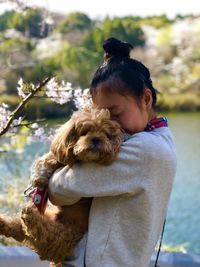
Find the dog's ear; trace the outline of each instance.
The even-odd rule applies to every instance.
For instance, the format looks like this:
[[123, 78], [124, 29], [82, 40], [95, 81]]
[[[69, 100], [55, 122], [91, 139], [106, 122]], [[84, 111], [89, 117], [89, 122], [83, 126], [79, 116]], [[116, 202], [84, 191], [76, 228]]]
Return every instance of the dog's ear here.
[[73, 153], [73, 148], [77, 140], [77, 136], [75, 124], [75, 121], [72, 117], [70, 120], [66, 122], [63, 126], [61, 126], [53, 139], [52, 143], [51, 144], [51, 150], [54, 155], [59, 162], [64, 165], [73, 165], [76, 159]]

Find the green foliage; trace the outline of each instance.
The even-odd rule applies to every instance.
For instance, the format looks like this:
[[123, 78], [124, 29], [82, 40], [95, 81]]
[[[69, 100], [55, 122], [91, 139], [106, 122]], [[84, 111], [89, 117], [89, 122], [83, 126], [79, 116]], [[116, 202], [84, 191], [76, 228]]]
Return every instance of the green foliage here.
[[140, 46], [144, 45], [145, 42], [145, 38], [142, 29], [131, 19], [122, 18], [118, 18], [110, 19], [109, 18], [104, 21], [102, 29], [103, 29], [104, 35], [104, 39], [105, 39], [112, 36], [128, 42], [134, 45], [135, 46]]
[[6, 103], [13, 108], [16, 107], [19, 102], [19, 97], [17, 95], [13, 95], [1, 94], [0, 97], [0, 103]]
[[60, 62], [60, 58], [54, 56], [42, 60], [36, 63], [36, 64], [33, 68], [29, 69], [26, 69], [24, 72], [24, 76], [26, 81], [29, 82], [38, 83], [36, 82], [41, 81], [46, 78], [46, 77], [55, 75], [57, 72], [61, 70]]
[[168, 94], [167, 93], [159, 95], [158, 100], [158, 105], [162, 110], [169, 111], [173, 110], [174, 111], [199, 111], [200, 109], [200, 96], [196, 96], [196, 95], [191, 93], [179, 94], [181, 93], [175, 94]]
[[26, 25], [24, 24], [25, 22], [24, 18], [21, 13], [15, 12], [11, 18], [10, 19], [8, 23], [8, 28], [13, 28], [22, 32], [26, 31], [25, 30]]
[[0, 16], [0, 31], [4, 31], [9, 28], [9, 24], [13, 17], [15, 13], [15, 11], [11, 10], [13, 11], [7, 11], [1, 15]]
[[83, 43], [84, 46], [89, 50], [93, 51], [97, 51], [100, 55], [101, 57], [102, 51], [102, 41], [110, 37], [114, 37], [128, 42], [134, 45], [135, 46], [143, 46], [145, 43], [145, 39], [144, 34], [142, 30], [135, 21], [128, 17], [129, 18], [113, 18], [115, 19], [106, 18], [103, 22], [101, 26], [93, 28], [88, 34], [85, 39]]
[[175, 83], [174, 79], [172, 75], [169, 74], [171, 73], [166, 72], [162, 72], [164, 73], [160, 74], [159, 79], [156, 79], [154, 83], [155, 87], [159, 89], [162, 93], [163, 92], [167, 93], [170, 88], [174, 88], [176, 86]]
[[39, 62], [35, 65], [33, 69], [27, 69], [24, 74], [26, 81], [35, 83], [36, 82], [43, 79], [48, 76], [57, 75], [61, 79], [69, 80], [75, 86], [80, 86], [84, 88], [89, 86], [90, 76], [96, 67], [99, 58], [99, 54], [95, 52], [90, 51], [86, 48], [82, 46], [78, 47], [68, 45], [67, 43], [62, 49], [62, 50], [53, 56], [45, 59]]
[[172, 24], [173, 21], [169, 19], [166, 15], [162, 15], [160, 16], [152, 16], [144, 18], [141, 19], [139, 23], [141, 25], [139, 26], [146, 25], [152, 26], [154, 27], [160, 29], [158, 28], [162, 28]]
[[98, 27], [97, 27], [93, 29], [88, 33], [83, 42], [83, 45], [90, 51], [96, 52], [99, 54], [99, 58], [100, 57], [103, 51], [102, 47], [102, 43], [104, 39], [104, 34], [102, 29]]
[[0, 31], [3, 31], [10, 28], [13, 28], [19, 31], [27, 34], [32, 37], [41, 37], [41, 25], [43, 18], [42, 11], [38, 9], [29, 8], [28, 7], [24, 13], [20, 13], [15, 11], [8, 11], [4, 13], [4, 14], [0, 16]]
[[91, 19], [85, 14], [80, 12], [72, 12], [74, 13], [69, 13], [67, 17], [58, 25], [57, 30], [62, 33], [67, 33], [75, 30], [79, 30], [82, 31], [87, 30], [91, 27], [92, 23]]
[[[192, 69], [192, 73], [195, 78], [199, 78], [200, 76], [200, 63], [197, 63], [195, 66], [193, 63]], [[200, 59], [200, 55], [199, 53], [199, 57]], [[200, 53], [200, 50], [199, 51]]]
[[15, 38], [10, 39], [2, 38], [2, 42], [0, 46], [0, 53], [9, 53], [14, 49], [19, 49], [24, 51], [25, 50], [29, 52], [31, 52], [34, 48], [35, 47], [31, 41], [32, 40], [27, 39], [23, 39]]
[[170, 26], [166, 26], [168, 27], [164, 27], [162, 30], [161, 29], [157, 38], [157, 44], [161, 46], [164, 45], [170, 46], [169, 45], [171, 44], [172, 32], [172, 27]]
[[16, 13], [16, 17], [13, 18], [13, 23], [15, 26], [14, 28], [18, 29], [19, 31], [26, 32], [24, 31], [28, 32], [29, 36], [36, 37], [40, 37], [41, 35], [41, 29], [42, 17], [42, 13], [37, 9], [28, 8], [26, 11], [24, 16], [20, 16], [22, 15], [18, 13]]
[[[9, 94], [9, 99], [11, 95], [15, 95], [17, 94], [16, 85], [19, 79], [19, 73], [15, 70], [10, 69], [9, 71], [5, 72], [4, 76], [3, 76], [5, 80], [6, 84], [6, 93]], [[8, 100], [4, 101], [7, 102], [7, 101]]]
[[[90, 51], [86, 48], [81, 46], [82, 47], [78, 47], [66, 46], [64, 48], [56, 57], [59, 61], [63, 73], [67, 73], [69, 71], [73, 71], [75, 75], [74, 78], [67, 75], [69, 77], [65, 77], [68, 79], [74, 83], [72, 84], [82, 85], [80, 86], [84, 88], [88, 87], [91, 73], [96, 66], [96, 62], [98, 57], [98, 54], [94, 52]], [[78, 84], [77, 83], [78, 80]]]

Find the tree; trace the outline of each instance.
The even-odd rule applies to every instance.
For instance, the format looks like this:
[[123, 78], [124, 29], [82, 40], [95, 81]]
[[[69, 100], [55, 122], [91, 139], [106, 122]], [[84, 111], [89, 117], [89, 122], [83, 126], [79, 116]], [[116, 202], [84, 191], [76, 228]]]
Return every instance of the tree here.
[[21, 32], [22, 32], [30, 37], [42, 37], [41, 28], [43, 20], [43, 17], [42, 10], [38, 9], [28, 8], [23, 12], [20, 12], [10, 11], [3, 14], [0, 18], [0, 22], [3, 21], [3, 26], [1, 26], [3, 30], [10, 28], [13, 28]]
[[90, 18], [85, 14], [80, 12], [75, 12], [68, 14], [68, 15], [64, 20], [64, 21], [60, 23], [57, 28], [59, 32], [64, 33], [68, 33], [72, 31], [77, 30], [82, 31], [90, 29], [92, 22]]
[[167, 26], [171, 24], [172, 24], [173, 21], [169, 19], [166, 15], [162, 15], [158, 16], [150, 16], [145, 18], [141, 18], [141, 21], [140, 19], [139, 23], [141, 26], [144, 25], [152, 26], [156, 28], [162, 28]]
[[104, 39], [111, 37], [115, 37], [128, 42], [134, 45], [135, 46], [143, 46], [145, 43], [145, 39], [144, 34], [142, 30], [134, 20], [125, 18], [118, 18], [110, 19], [108, 18], [104, 21], [102, 29], [104, 33]]
[[134, 45], [135, 46], [143, 46], [145, 43], [145, 37], [143, 31], [138, 25], [135, 21], [130, 18], [115, 18], [113, 19], [107, 18], [103, 21], [102, 25], [92, 28], [87, 35], [84, 40], [83, 44], [88, 50], [99, 53], [99, 57], [96, 61], [100, 62], [100, 58], [102, 58], [102, 54], [103, 50], [102, 48], [102, 44], [104, 40], [110, 37], [114, 37], [128, 42]]
[[97, 53], [90, 51], [86, 48], [82, 46], [80, 47], [75, 47], [68, 45], [66, 46], [65, 46], [63, 50], [56, 56], [59, 61], [59, 65], [61, 66], [61, 73], [66, 77], [72, 82], [78, 86], [85, 88], [89, 86], [90, 76], [96, 66], [96, 62], [99, 55]]
[[11, 10], [13, 11], [7, 11], [0, 16], [0, 31], [4, 31], [9, 28], [9, 23], [13, 16], [14, 16], [15, 12], [16, 11]]

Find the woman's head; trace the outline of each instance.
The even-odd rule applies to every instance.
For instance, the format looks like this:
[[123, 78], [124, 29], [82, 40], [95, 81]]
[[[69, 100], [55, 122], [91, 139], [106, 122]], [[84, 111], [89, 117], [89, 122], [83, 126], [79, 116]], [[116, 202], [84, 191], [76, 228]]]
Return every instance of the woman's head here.
[[[154, 107], [156, 103], [156, 91], [153, 87], [149, 70], [140, 62], [134, 59], [130, 58], [130, 52], [133, 47], [129, 44], [113, 38], [109, 38], [104, 42], [103, 47], [105, 52], [103, 64], [98, 68], [92, 80], [90, 89], [94, 103], [101, 107], [110, 109], [111, 113], [121, 124], [124, 129], [131, 133], [137, 132], [143, 130], [148, 122], [151, 118]], [[133, 124], [139, 124], [135, 121], [141, 120], [140, 126], [135, 129], [134, 128]], [[124, 114], [120, 120], [119, 116], [122, 110]], [[138, 114], [141, 113], [142, 117]]]
[[130, 51], [134, 48], [131, 44], [119, 40], [114, 38], [110, 38], [104, 41], [103, 46], [105, 52], [104, 55], [104, 61], [102, 65], [97, 70], [92, 80], [91, 85], [91, 92], [93, 96], [98, 85], [104, 82], [110, 84], [109, 90], [115, 92], [117, 91], [119, 94], [132, 96], [139, 100], [143, 93], [146, 88], [150, 89], [152, 96], [152, 106], [154, 107], [156, 103], [156, 91], [152, 84], [152, 81], [150, 77], [150, 73], [147, 67], [140, 62], [134, 59], [130, 58]]

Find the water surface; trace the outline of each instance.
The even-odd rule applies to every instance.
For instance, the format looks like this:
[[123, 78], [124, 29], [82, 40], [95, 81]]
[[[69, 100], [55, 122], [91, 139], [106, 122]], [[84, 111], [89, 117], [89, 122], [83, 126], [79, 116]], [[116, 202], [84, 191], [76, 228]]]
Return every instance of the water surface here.
[[166, 228], [164, 236], [164, 242], [173, 246], [184, 244], [187, 251], [200, 253], [200, 113], [181, 113], [177, 114], [168, 114], [169, 124], [174, 134], [176, 144], [178, 165], [177, 166], [177, 172], [171, 197], [168, 212]]

